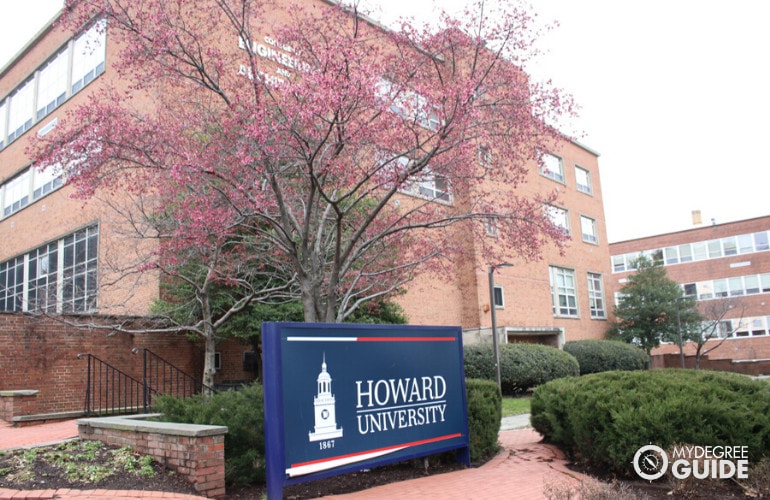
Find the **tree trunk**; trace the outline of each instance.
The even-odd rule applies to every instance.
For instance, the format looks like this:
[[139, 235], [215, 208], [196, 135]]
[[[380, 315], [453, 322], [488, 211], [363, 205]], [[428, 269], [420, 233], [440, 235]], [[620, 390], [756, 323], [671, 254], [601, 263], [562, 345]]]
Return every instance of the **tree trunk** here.
[[210, 395], [214, 386], [216, 342], [216, 333], [214, 328], [212, 319], [211, 306], [206, 288], [205, 287], [199, 298], [203, 322], [204, 338], [205, 349], [204, 356], [203, 378], [202, 382], [203, 386], [202, 390], [204, 394]]

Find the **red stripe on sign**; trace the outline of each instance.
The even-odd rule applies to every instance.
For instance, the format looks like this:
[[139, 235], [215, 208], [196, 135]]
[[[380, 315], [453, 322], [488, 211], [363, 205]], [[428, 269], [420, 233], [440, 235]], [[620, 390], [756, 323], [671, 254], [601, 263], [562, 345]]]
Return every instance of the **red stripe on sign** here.
[[407, 448], [455, 438], [463, 436], [461, 433], [457, 433], [449, 435], [406, 443], [382, 448], [363, 451], [355, 453], [316, 460], [302, 463], [292, 464], [291, 467], [293, 468], [317, 464], [364, 455], [372, 453], [384, 452], [390, 450]]
[[441, 342], [454, 341], [457, 339], [453, 337], [358, 337], [358, 342]]

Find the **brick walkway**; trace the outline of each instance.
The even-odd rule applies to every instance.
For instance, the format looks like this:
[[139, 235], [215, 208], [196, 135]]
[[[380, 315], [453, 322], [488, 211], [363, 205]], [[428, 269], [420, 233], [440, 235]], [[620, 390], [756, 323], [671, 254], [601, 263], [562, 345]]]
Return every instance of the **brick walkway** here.
[[[352, 494], [325, 497], [344, 500], [364, 500], [389, 498], [410, 499], [434, 498], [449, 499], [543, 499], [547, 488], [562, 485], [575, 485], [592, 479], [568, 469], [563, 455], [557, 448], [540, 442], [541, 436], [530, 428], [514, 430], [502, 430], [499, 435], [503, 450], [493, 459], [481, 467], [385, 485]], [[0, 500], [11, 499], [89, 499], [93, 500], [160, 499], [192, 500], [203, 498], [184, 494], [144, 491], [64, 490], [19, 491], [0, 488]], [[0, 420], [0, 450], [35, 445], [48, 444], [78, 436], [75, 420], [63, 422], [16, 428]]]

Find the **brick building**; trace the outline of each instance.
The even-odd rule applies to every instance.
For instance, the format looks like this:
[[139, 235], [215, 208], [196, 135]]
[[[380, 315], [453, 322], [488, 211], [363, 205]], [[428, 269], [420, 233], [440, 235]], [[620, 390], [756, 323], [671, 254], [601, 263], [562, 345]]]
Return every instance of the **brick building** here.
[[[726, 337], [725, 342], [707, 355], [710, 360], [727, 360], [733, 363], [736, 372], [751, 363], [770, 362], [770, 273], [770, 215], [756, 218], [721, 224], [699, 225], [691, 229], [610, 244], [613, 271], [611, 286], [614, 293], [618, 293], [629, 274], [634, 273], [631, 262], [642, 253], [665, 266], [668, 276], [682, 286], [685, 295], [697, 297], [699, 310], [710, 321], [720, 320], [717, 335], [705, 345], [708, 350]], [[662, 355], [680, 352], [677, 345], [665, 344], [652, 353]], [[694, 343], [689, 343], [684, 351], [687, 356], [694, 356]], [[765, 366], [764, 370], [770, 371], [770, 366]], [[695, 212], [694, 221], [699, 222]]]
[[[60, 171], [37, 171], [24, 152], [31, 134], [44, 135], [57, 126], [60, 117], [116, 76], [110, 65], [118, 49], [109, 32], [97, 24], [76, 37], [53, 25], [53, 20], [0, 71], [0, 285], [0, 315], [15, 315], [37, 308], [56, 314], [124, 315], [136, 318], [146, 314], [159, 294], [159, 276], [148, 272], [128, 284], [112, 285], [112, 273], [134, 258], [137, 249], [126, 240], [106, 205], [97, 199], [85, 203], [71, 198], [72, 191]], [[540, 171], [532, 164], [527, 183], [518, 188], [529, 194], [559, 191], [559, 205], [548, 208], [553, 220], [572, 236], [563, 255], [554, 248], [545, 248], [540, 262], [519, 262], [514, 257], [490, 263], [476, 243], [470, 242], [472, 258], [457, 263], [442, 277], [419, 275], [397, 299], [413, 324], [462, 325], [467, 342], [490, 341], [491, 323], [488, 271], [491, 265], [512, 264], [494, 272], [497, 321], [502, 342], [531, 341], [560, 345], [567, 340], [603, 337], [610, 311], [606, 299], [610, 257], [606, 233], [597, 153], [575, 141], [565, 140], [545, 158], [546, 168]], [[222, 345], [220, 382], [251, 378], [254, 372], [244, 371], [251, 345]], [[1, 323], [4, 346], [12, 346], [14, 336], [35, 331], [32, 319], [21, 322], [7, 320]], [[51, 335], [37, 336], [42, 353], [28, 368], [44, 365]], [[0, 382], [0, 390], [16, 389], [7, 378]], [[102, 342], [83, 339], [82, 351]], [[495, 160], [480, 150], [479, 163]], [[490, 226], [487, 237], [496, 239], [496, 228]], [[95, 330], [88, 335], [105, 335]]]

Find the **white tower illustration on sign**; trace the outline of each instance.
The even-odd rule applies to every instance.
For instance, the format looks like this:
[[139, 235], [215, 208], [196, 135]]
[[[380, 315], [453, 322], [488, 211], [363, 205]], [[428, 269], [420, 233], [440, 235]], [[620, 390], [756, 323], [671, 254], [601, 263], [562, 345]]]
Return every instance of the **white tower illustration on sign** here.
[[314, 404], [315, 422], [314, 431], [309, 431], [309, 439], [311, 442], [337, 438], [342, 437], [343, 433], [342, 428], [337, 428], [335, 412], [335, 398], [331, 391], [331, 383], [332, 379], [328, 372], [324, 354], [322, 365], [322, 370], [319, 374], [317, 380], [317, 394], [314, 398]]

